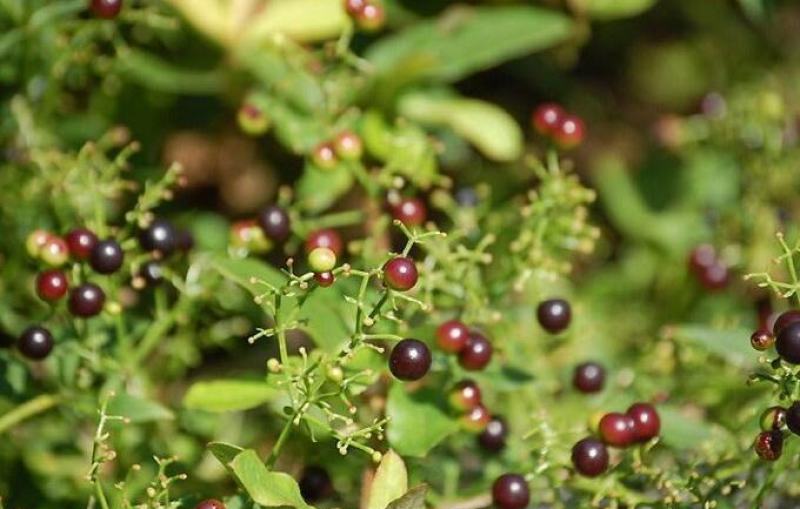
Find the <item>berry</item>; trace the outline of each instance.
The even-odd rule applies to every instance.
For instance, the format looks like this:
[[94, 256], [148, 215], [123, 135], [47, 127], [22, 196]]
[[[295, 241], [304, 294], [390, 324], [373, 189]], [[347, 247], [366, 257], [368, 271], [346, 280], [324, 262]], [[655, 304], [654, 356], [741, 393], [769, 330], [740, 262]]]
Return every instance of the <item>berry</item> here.
[[730, 276], [728, 267], [722, 261], [717, 261], [711, 265], [701, 270], [697, 275], [700, 284], [706, 289], [710, 291], [716, 291], [724, 289], [728, 285]]
[[543, 301], [538, 305], [537, 312], [537, 318], [541, 326], [547, 331], [552, 334], [556, 334], [561, 332], [569, 326], [571, 319], [571, 309], [569, 303], [565, 300], [557, 298]]
[[257, 222], [267, 237], [272, 240], [277, 242], [285, 240], [289, 236], [291, 223], [288, 214], [282, 207], [275, 205], [271, 205], [264, 208], [259, 214], [257, 218]]
[[760, 351], [764, 351], [768, 349], [774, 345], [775, 341], [775, 337], [768, 331], [763, 329], [759, 329], [752, 333], [750, 340], [752, 346], [755, 350]]
[[688, 259], [688, 264], [690, 269], [697, 274], [700, 273], [717, 262], [716, 249], [710, 244], [701, 244], [694, 247], [689, 254]]
[[331, 496], [334, 492], [332, 482], [329, 475], [325, 469], [319, 466], [305, 466], [299, 482], [300, 492], [305, 501], [311, 503], [322, 500]]
[[349, 16], [354, 17], [360, 14], [364, 7], [367, 3], [367, 0], [345, 0], [344, 3], [345, 10]]
[[314, 273], [314, 278], [317, 282], [319, 286], [324, 287], [328, 287], [332, 285], [335, 281], [335, 277], [332, 272], [326, 272]]
[[506, 438], [508, 434], [508, 427], [504, 420], [498, 416], [493, 416], [487, 424], [485, 428], [478, 437], [478, 442], [481, 448], [490, 452], [499, 452], [506, 446]]
[[635, 424], [631, 416], [615, 412], [611, 412], [604, 415], [601, 419], [598, 426], [598, 431], [600, 436], [605, 443], [612, 446], [625, 447], [636, 441], [636, 435]]
[[462, 350], [467, 342], [470, 332], [466, 325], [457, 320], [450, 320], [440, 324], [436, 331], [436, 338], [438, 347], [442, 350], [449, 353], [456, 353]]
[[780, 330], [775, 342], [776, 350], [783, 360], [791, 364], [800, 364], [800, 322], [793, 322]]
[[82, 261], [89, 259], [91, 252], [98, 240], [96, 235], [91, 231], [85, 228], [76, 228], [67, 233], [65, 239], [67, 243], [70, 254], [77, 259]]
[[147, 261], [139, 268], [138, 275], [142, 279], [146, 285], [151, 287], [159, 285], [163, 280], [163, 269], [160, 263], [153, 261]]
[[563, 149], [568, 149], [576, 147], [582, 143], [585, 133], [585, 127], [582, 119], [574, 115], [568, 114], [563, 116], [554, 128], [552, 132], [552, 136], [555, 143]]
[[481, 404], [481, 391], [477, 384], [471, 380], [467, 379], [458, 382], [451, 390], [448, 398], [452, 407], [460, 411], [467, 411], [473, 409]]
[[94, 15], [101, 18], [110, 19], [116, 18], [120, 12], [123, 4], [122, 0], [90, 0], [90, 8]]
[[491, 416], [487, 408], [479, 404], [468, 411], [459, 418], [463, 429], [471, 432], [478, 433], [483, 432], [491, 419]]
[[59, 237], [50, 235], [44, 243], [40, 251], [40, 257], [48, 265], [56, 267], [63, 265], [68, 260], [69, 254], [69, 249], [66, 241]]
[[176, 247], [176, 232], [173, 226], [170, 222], [163, 219], [156, 219], [146, 228], [141, 231], [139, 237], [139, 242], [142, 249], [146, 251], [156, 252], [166, 257], [173, 252]]
[[363, 144], [361, 138], [356, 134], [351, 131], [343, 131], [337, 135], [333, 142], [336, 155], [343, 160], [354, 161], [360, 159], [363, 154]]
[[386, 14], [383, 6], [375, 3], [368, 2], [356, 16], [356, 21], [357, 25], [361, 30], [369, 32], [374, 32], [382, 28], [385, 22]]
[[579, 441], [573, 446], [571, 456], [572, 462], [577, 471], [581, 474], [588, 477], [595, 477], [600, 475], [607, 470], [609, 462], [609, 457], [607, 448], [601, 441], [590, 437]]
[[336, 255], [333, 250], [325, 247], [317, 247], [308, 254], [308, 264], [315, 273], [328, 272], [335, 268], [336, 264]]
[[418, 198], [413, 197], [400, 199], [400, 202], [393, 206], [392, 211], [393, 218], [410, 227], [419, 226], [425, 222], [427, 217], [427, 208], [424, 202]]
[[343, 243], [341, 237], [336, 230], [326, 228], [314, 231], [307, 237], [305, 244], [305, 249], [307, 253], [309, 253], [316, 248], [323, 247], [332, 250], [337, 257], [341, 255], [343, 248]]
[[68, 304], [69, 311], [76, 316], [86, 318], [94, 316], [101, 312], [105, 303], [105, 294], [100, 287], [92, 283], [85, 283], [72, 289], [70, 293]]
[[518, 474], [507, 473], [502, 475], [495, 480], [492, 487], [492, 499], [494, 504], [500, 509], [523, 509], [528, 506], [530, 499], [529, 487], [523, 476]]
[[777, 337], [784, 328], [792, 323], [800, 321], [800, 309], [790, 309], [780, 314], [773, 324], [773, 335]]
[[786, 428], [787, 415], [787, 411], [785, 408], [778, 406], [774, 406], [766, 409], [762, 413], [759, 420], [762, 431], [780, 430]]
[[786, 410], [786, 424], [790, 431], [800, 436], [800, 402], [796, 401]]
[[90, 266], [97, 272], [101, 274], [112, 274], [121, 268], [124, 258], [124, 253], [119, 243], [111, 238], [97, 242], [92, 250], [90, 258]]
[[331, 170], [337, 166], [337, 158], [334, 146], [329, 142], [323, 142], [316, 146], [313, 150], [311, 155], [313, 164], [318, 168], [324, 170]]
[[461, 207], [470, 208], [476, 207], [480, 201], [478, 194], [473, 187], [462, 187], [456, 191], [454, 197], [456, 201]]
[[601, 391], [604, 385], [605, 377], [605, 371], [602, 365], [594, 362], [586, 362], [576, 366], [574, 370], [573, 381], [573, 386], [579, 391], [583, 393], [593, 393]]
[[660, 429], [660, 419], [656, 410], [652, 405], [645, 403], [635, 403], [628, 408], [627, 415], [633, 418], [636, 441], [641, 442], [645, 442], [659, 435]]
[[566, 114], [560, 105], [553, 103], [542, 103], [533, 112], [531, 120], [533, 127], [539, 134], [547, 136], [552, 135], [560, 124], [562, 117]]
[[54, 339], [50, 331], [45, 328], [38, 326], [31, 326], [24, 330], [18, 339], [17, 346], [18, 350], [26, 357], [33, 360], [41, 360], [48, 356], [54, 346]]
[[389, 366], [390, 370], [395, 377], [401, 380], [410, 381], [418, 380], [425, 376], [429, 370], [432, 362], [431, 354], [426, 344], [416, 339], [403, 339], [396, 344], [392, 350], [390, 355]]
[[41, 254], [41, 251], [47, 241], [52, 235], [52, 234], [44, 230], [38, 229], [29, 234], [26, 239], [26, 249], [29, 255], [33, 258], [39, 258]]
[[231, 227], [230, 240], [231, 244], [234, 248], [241, 249], [258, 254], [268, 253], [273, 247], [272, 242], [267, 238], [262, 228], [259, 227], [255, 220], [242, 220], [234, 223]]
[[218, 500], [214, 499], [208, 499], [203, 501], [202, 501], [195, 506], [195, 509], [227, 509], [224, 503]]
[[493, 350], [492, 346], [489, 340], [481, 334], [476, 332], [471, 332], [466, 343], [459, 353], [459, 363], [465, 370], [476, 371], [481, 370], [486, 367], [492, 358]]
[[407, 257], [399, 256], [386, 262], [383, 268], [384, 274], [384, 282], [390, 288], [397, 291], [408, 291], [416, 285], [418, 278], [418, 273], [414, 261]]
[[183, 252], [187, 252], [193, 249], [195, 243], [194, 238], [190, 230], [184, 229], [179, 229], [176, 233], [176, 248]]
[[769, 461], [774, 461], [781, 457], [783, 445], [783, 437], [782, 432], [773, 430], [774, 431], [762, 431], [757, 437], [754, 446], [755, 451], [762, 460]]
[[64, 271], [54, 269], [42, 272], [37, 276], [36, 283], [36, 290], [37, 294], [42, 300], [49, 301], [55, 301], [61, 299], [67, 293], [68, 287], [68, 281]]
[[270, 119], [258, 105], [248, 102], [244, 102], [239, 109], [237, 115], [237, 121], [240, 129], [246, 134], [250, 136], [259, 136], [267, 132], [270, 126]]

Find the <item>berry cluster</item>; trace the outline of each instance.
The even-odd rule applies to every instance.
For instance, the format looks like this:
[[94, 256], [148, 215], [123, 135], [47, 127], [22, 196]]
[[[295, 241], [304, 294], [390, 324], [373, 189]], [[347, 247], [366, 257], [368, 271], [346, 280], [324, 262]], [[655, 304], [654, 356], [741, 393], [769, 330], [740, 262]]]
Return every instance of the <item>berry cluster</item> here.
[[347, 130], [341, 132], [332, 140], [322, 142], [313, 149], [311, 155], [312, 162], [318, 169], [325, 170], [332, 170], [338, 165], [340, 160], [345, 161], [356, 161], [362, 158], [363, 152], [363, 144], [361, 138], [354, 132]]
[[[322, 287], [327, 287], [332, 285], [335, 281], [335, 276], [331, 270], [317, 270], [321, 268], [324, 269], [332, 257], [335, 266], [336, 261], [343, 251], [343, 242], [341, 237], [336, 230], [326, 228], [311, 232], [306, 239], [305, 244], [305, 249], [308, 256], [309, 265], [315, 272], [314, 277], [317, 283]], [[312, 262], [312, 254], [315, 261]]]
[[380, 3], [370, 0], [344, 0], [344, 6], [347, 13], [361, 30], [369, 32], [374, 32], [382, 28], [385, 23], [386, 14], [384, 8]]
[[438, 347], [445, 352], [457, 354], [460, 366], [469, 371], [481, 371], [490, 363], [493, 353], [492, 344], [486, 336], [477, 330], [471, 330], [463, 323], [457, 320], [450, 320], [439, 325], [435, 334]]
[[464, 379], [455, 384], [449, 392], [448, 400], [451, 407], [460, 414], [460, 421], [463, 428], [469, 432], [479, 433], [477, 439], [479, 446], [490, 453], [498, 452], [505, 447], [505, 441], [508, 434], [508, 428], [504, 419], [500, 416], [492, 415], [483, 403], [481, 389], [472, 379]]
[[287, 240], [291, 232], [291, 220], [285, 209], [277, 205], [269, 205], [260, 211], [255, 219], [246, 219], [235, 222], [231, 227], [230, 234], [230, 244], [233, 250], [241, 255], [245, 255], [249, 253], [258, 254], [263, 254], [271, 251], [274, 245], [281, 244]]
[[718, 255], [715, 248], [709, 244], [701, 244], [692, 249], [688, 257], [689, 270], [703, 287], [710, 291], [718, 291], [723, 289], [728, 285], [730, 276], [728, 266]]
[[533, 127], [539, 134], [547, 138], [554, 143], [560, 148], [565, 149], [570, 149], [576, 147], [582, 143], [585, 135], [585, 126], [583, 120], [578, 116], [564, 110], [563, 107], [555, 103], [542, 103], [533, 111], [531, 121]]

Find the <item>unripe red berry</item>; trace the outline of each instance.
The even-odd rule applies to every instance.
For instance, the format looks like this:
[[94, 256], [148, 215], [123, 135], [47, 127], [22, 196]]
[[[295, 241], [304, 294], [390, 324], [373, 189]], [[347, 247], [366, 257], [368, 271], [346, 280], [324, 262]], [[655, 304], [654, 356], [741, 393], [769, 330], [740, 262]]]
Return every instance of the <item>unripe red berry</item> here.
[[466, 379], [458, 382], [449, 393], [449, 401], [451, 406], [458, 411], [467, 411], [481, 404], [481, 392], [479, 386], [472, 380]]
[[409, 227], [420, 226], [427, 220], [427, 208], [425, 204], [421, 199], [414, 197], [407, 198], [402, 198], [397, 204], [392, 207], [392, 214], [394, 219], [398, 220]]
[[750, 339], [751, 345], [755, 350], [760, 351], [764, 351], [768, 349], [774, 345], [775, 341], [775, 337], [767, 330], [760, 329], [753, 332]]
[[108, 19], [112, 19], [117, 17], [121, 10], [123, 2], [123, 0], [90, 0], [90, 8], [93, 14], [98, 17]]
[[246, 134], [250, 136], [259, 136], [267, 132], [270, 126], [270, 120], [261, 107], [253, 103], [245, 102], [239, 109], [237, 116], [237, 121], [240, 129]]
[[756, 453], [762, 460], [769, 461], [775, 461], [782, 455], [783, 443], [783, 435], [781, 431], [772, 430], [774, 431], [766, 431], [759, 433], [754, 444], [754, 449]]
[[490, 363], [493, 353], [493, 348], [490, 341], [484, 336], [477, 332], [471, 332], [466, 343], [459, 353], [459, 364], [465, 369], [471, 371], [478, 371], [483, 369]]
[[442, 350], [449, 353], [458, 353], [466, 345], [470, 332], [467, 326], [458, 320], [450, 320], [440, 324], [436, 331], [436, 338], [438, 347]]
[[316, 248], [323, 247], [332, 250], [337, 257], [341, 255], [343, 248], [343, 242], [339, 233], [335, 230], [328, 228], [312, 231], [307, 238], [305, 244], [305, 249], [307, 253], [309, 253]]
[[773, 406], [764, 410], [760, 416], [759, 423], [763, 431], [781, 430], [787, 427], [787, 411], [785, 408], [778, 406]]
[[91, 231], [85, 228], [76, 228], [67, 233], [65, 237], [70, 254], [75, 258], [83, 261], [89, 259], [91, 252], [98, 240], [97, 236]]
[[624, 414], [615, 412], [611, 412], [604, 415], [599, 422], [598, 429], [600, 436], [605, 443], [612, 446], [621, 447], [626, 447], [636, 441], [637, 437], [634, 420], [631, 416]]
[[359, 29], [368, 32], [374, 32], [379, 30], [384, 26], [385, 22], [386, 14], [383, 6], [379, 4], [371, 2], [366, 3], [360, 12], [356, 16], [356, 23]]
[[36, 283], [36, 287], [37, 295], [43, 300], [52, 302], [61, 299], [68, 292], [68, 282], [66, 274], [60, 270], [53, 269], [42, 272], [37, 276]]
[[349, 16], [354, 18], [358, 16], [361, 12], [366, 4], [367, 4], [367, 0], [344, 0], [344, 4], [345, 10]]
[[363, 154], [363, 143], [360, 137], [355, 133], [351, 131], [343, 131], [338, 134], [333, 142], [336, 155], [343, 160], [352, 161], [360, 159]]
[[659, 435], [660, 431], [660, 419], [656, 410], [652, 405], [645, 403], [635, 403], [628, 408], [626, 414], [633, 418], [636, 440], [639, 442], [645, 442]]
[[383, 274], [384, 283], [390, 288], [397, 291], [408, 291], [416, 285], [418, 278], [418, 273], [414, 261], [407, 257], [402, 256], [398, 256], [388, 261], [387, 261], [383, 268]]
[[462, 415], [459, 420], [464, 430], [474, 433], [480, 433], [485, 429], [491, 418], [490, 412], [481, 404], [480, 404], [470, 409], [463, 415]]
[[195, 509], [227, 509], [224, 503], [218, 500], [214, 499], [208, 499], [203, 501], [202, 501], [195, 506]]
[[47, 264], [54, 267], [58, 267], [66, 263], [69, 257], [69, 251], [67, 243], [62, 238], [50, 235], [44, 243], [40, 251], [40, 258]]
[[542, 103], [533, 112], [531, 120], [534, 129], [540, 134], [546, 136], [551, 136], [555, 131], [565, 113], [562, 107], [555, 103]]
[[311, 155], [313, 164], [318, 168], [324, 170], [331, 170], [337, 166], [337, 156], [333, 144], [329, 142], [323, 142], [316, 146], [312, 151]]
[[335, 277], [332, 272], [320, 272], [314, 274], [314, 278], [320, 287], [328, 287], [332, 285], [335, 281]]
[[552, 132], [553, 139], [557, 145], [563, 149], [571, 149], [581, 144], [585, 135], [585, 127], [582, 119], [575, 115], [568, 114], [563, 116]]

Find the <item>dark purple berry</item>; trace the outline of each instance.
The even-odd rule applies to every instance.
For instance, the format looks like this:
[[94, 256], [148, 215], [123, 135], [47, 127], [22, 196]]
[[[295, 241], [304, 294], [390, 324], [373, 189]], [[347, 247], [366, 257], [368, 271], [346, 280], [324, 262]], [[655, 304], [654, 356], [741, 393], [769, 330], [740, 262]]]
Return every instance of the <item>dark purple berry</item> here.
[[38, 275], [36, 281], [36, 287], [37, 295], [43, 300], [51, 302], [58, 300], [65, 296], [68, 290], [68, 282], [66, 274], [62, 270], [53, 269], [42, 272]]
[[313, 503], [330, 497], [334, 492], [332, 482], [328, 473], [325, 469], [319, 466], [312, 465], [304, 468], [299, 483], [300, 492], [306, 502]]
[[466, 345], [470, 332], [467, 326], [458, 320], [450, 320], [440, 324], [436, 331], [436, 338], [438, 347], [442, 350], [449, 353], [458, 353]]
[[775, 341], [776, 350], [783, 360], [791, 364], [800, 364], [800, 322], [793, 322], [781, 329]]
[[504, 420], [498, 416], [493, 416], [487, 424], [485, 428], [478, 437], [478, 442], [481, 448], [490, 452], [499, 452], [506, 446], [506, 438], [508, 434], [508, 427]]
[[257, 221], [267, 237], [274, 241], [279, 242], [284, 240], [289, 236], [291, 224], [290, 219], [287, 213], [282, 207], [275, 205], [271, 205], [266, 207], [258, 214]]
[[797, 435], [800, 435], [800, 402], [796, 401], [786, 409], [786, 424], [790, 431]]
[[772, 431], [766, 431], [759, 433], [754, 444], [754, 450], [761, 459], [767, 461], [774, 461], [781, 457], [783, 446], [783, 435], [781, 431], [774, 430]]
[[577, 471], [581, 474], [588, 477], [596, 477], [602, 474], [607, 470], [609, 463], [609, 455], [606, 446], [600, 440], [589, 437], [579, 441], [573, 446], [571, 456], [572, 462]]
[[31, 326], [24, 330], [18, 339], [17, 346], [18, 350], [26, 357], [33, 360], [40, 360], [46, 358], [52, 350], [54, 346], [54, 339], [50, 331], [45, 328], [38, 326]]
[[112, 19], [117, 17], [121, 10], [123, 2], [122, 0], [90, 0], [90, 8], [93, 14], [98, 17], [108, 19]]
[[688, 259], [688, 263], [689, 267], [695, 274], [699, 274], [703, 271], [717, 262], [716, 250], [712, 244], [701, 244], [694, 247], [689, 254]]
[[401, 380], [410, 381], [418, 380], [425, 376], [429, 370], [432, 362], [432, 359], [430, 351], [426, 344], [416, 339], [403, 339], [397, 343], [391, 351], [389, 363], [390, 370], [395, 377]]
[[601, 391], [604, 385], [605, 377], [605, 371], [602, 365], [594, 362], [586, 362], [576, 366], [574, 370], [573, 379], [573, 386], [582, 393], [593, 393]]
[[105, 303], [105, 294], [100, 287], [92, 283], [85, 283], [72, 289], [69, 296], [68, 306], [70, 313], [76, 316], [86, 318], [94, 316], [101, 312]]
[[781, 313], [775, 321], [773, 325], [773, 335], [777, 337], [784, 328], [792, 323], [800, 321], [800, 309], [791, 309]]
[[636, 441], [641, 442], [645, 442], [659, 435], [660, 431], [660, 418], [655, 408], [651, 405], [647, 403], [635, 403], [628, 408], [626, 414], [633, 418]]
[[528, 506], [530, 499], [529, 488], [525, 479], [522, 475], [510, 473], [502, 475], [495, 480], [492, 487], [492, 498], [495, 505], [500, 509], [523, 509]]
[[93, 270], [101, 274], [112, 274], [121, 268], [124, 258], [124, 253], [119, 243], [111, 238], [106, 240], [98, 241], [92, 250], [90, 258], [90, 264]]
[[78, 260], [85, 260], [89, 259], [91, 252], [98, 240], [96, 235], [91, 231], [85, 228], [76, 228], [67, 233], [65, 238], [71, 255]]
[[489, 340], [484, 336], [477, 332], [471, 332], [466, 343], [459, 353], [459, 363], [464, 369], [472, 371], [478, 371], [483, 369], [488, 365], [491, 360], [493, 352], [493, 348]]
[[383, 268], [384, 274], [384, 282], [390, 288], [397, 291], [408, 291], [416, 285], [418, 278], [418, 274], [416, 266], [413, 260], [407, 257], [399, 256], [386, 262]]
[[146, 228], [141, 231], [139, 235], [139, 242], [142, 249], [149, 252], [156, 252], [163, 256], [167, 256], [173, 252], [176, 248], [177, 240], [176, 230], [169, 221], [162, 219], [156, 219]]
[[139, 269], [138, 274], [142, 279], [146, 285], [151, 287], [159, 285], [163, 280], [163, 269], [160, 263], [155, 261], [146, 261]]
[[543, 301], [539, 305], [537, 309], [537, 316], [539, 323], [544, 329], [550, 333], [555, 334], [559, 333], [566, 329], [569, 325], [571, 320], [571, 309], [569, 303], [565, 300], [556, 298]]

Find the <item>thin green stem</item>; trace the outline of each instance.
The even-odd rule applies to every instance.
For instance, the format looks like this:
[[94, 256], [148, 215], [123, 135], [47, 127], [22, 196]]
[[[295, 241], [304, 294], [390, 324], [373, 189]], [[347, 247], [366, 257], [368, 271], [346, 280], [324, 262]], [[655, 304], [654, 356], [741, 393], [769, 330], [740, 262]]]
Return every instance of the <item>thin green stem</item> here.
[[180, 315], [188, 308], [191, 302], [188, 297], [182, 295], [172, 309], [168, 312], [157, 315], [156, 319], [147, 331], [131, 356], [129, 365], [132, 369], [138, 366], [157, 345], [168, 331], [175, 323]]
[[293, 422], [297, 415], [296, 413], [285, 424], [270, 454], [265, 463], [268, 469], [272, 469], [278, 458], [281, 450], [286, 441], [290, 435]]
[[94, 482], [96, 497], [99, 502], [102, 509], [110, 509], [109, 505], [102, 487], [102, 485], [99, 479], [95, 479]]
[[47, 394], [43, 394], [32, 399], [16, 407], [0, 417], [0, 434], [6, 431], [10, 428], [28, 418], [43, 412], [55, 406], [59, 403], [60, 399], [57, 395]]

